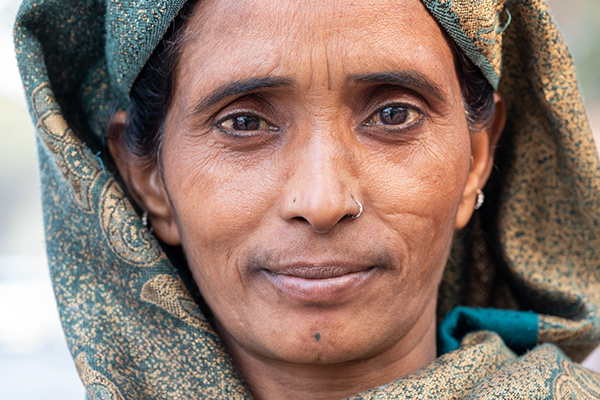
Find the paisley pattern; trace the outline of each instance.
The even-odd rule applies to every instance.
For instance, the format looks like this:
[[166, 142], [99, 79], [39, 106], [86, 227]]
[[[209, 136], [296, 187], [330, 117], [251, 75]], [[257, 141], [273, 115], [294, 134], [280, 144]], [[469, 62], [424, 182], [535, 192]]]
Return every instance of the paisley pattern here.
[[591, 374], [590, 371], [581, 366], [563, 359], [560, 363], [560, 372], [556, 374], [553, 384], [553, 389], [558, 398], [585, 399], [593, 398], [600, 399], [600, 374]]
[[[466, 229], [458, 233], [439, 294], [438, 316], [440, 321], [456, 307], [485, 307], [469, 312], [477, 317], [534, 314], [534, 318], [514, 318], [510, 329], [501, 326], [506, 320], [487, 321], [486, 330], [476, 326], [457, 334], [458, 349], [444, 354], [419, 371], [353, 397], [359, 399], [599, 398], [599, 375], [576, 365], [600, 340], [600, 234], [600, 169], [570, 56], [543, 0], [422, 0], [424, 5], [506, 100], [508, 123], [497, 151], [495, 171], [486, 189], [486, 203]], [[133, 81], [185, 1], [149, 0], [24, 0], [15, 25], [16, 51], [38, 141], [48, 259], [62, 324], [82, 381], [91, 399], [123, 399], [250, 398], [250, 394], [215, 332], [202, 314], [176, 259], [170, 259], [143, 224], [122, 187], [103, 145], [105, 119], [114, 105], [124, 109]], [[523, 345], [529, 351], [522, 353], [518, 333], [537, 320], [537, 346]], [[512, 312], [485, 312], [490, 308]]]
[[98, 161], [91, 156], [90, 152], [76, 137], [73, 131], [68, 125], [57, 106], [53, 93], [48, 82], [44, 83], [34, 90], [31, 95], [32, 110], [34, 110], [37, 123], [35, 128], [43, 133], [40, 137], [44, 142], [45, 146], [53, 157], [56, 165], [62, 172], [63, 178], [69, 183], [65, 186], [72, 190], [74, 203], [82, 210], [86, 212], [91, 212], [91, 189], [102, 172]]
[[93, 399], [106, 400], [124, 400], [124, 398], [114, 384], [104, 376], [91, 368], [87, 360], [85, 353], [82, 353], [75, 357], [75, 362], [78, 373], [87, 390], [89, 397]]
[[154, 266], [163, 256], [155, 238], [143, 224], [137, 214], [133, 211], [133, 207], [121, 188], [115, 181], [111, 180], [107, 185], [100, 196], [100, 202], [99, 217], [104, 236], [108, 239], [109, 244], [114, 254], [124, 261], [142, 267]]
[[155, 305], [182, 321], [183, 321], [194, 327], [206, 330], [210, 329], [208, 322], [201, 312], [195, 301], [186, 290], [183, 282], [169, 275], [159, 275], [145, 283], [142, 289], [141, 298], [142, 300]]

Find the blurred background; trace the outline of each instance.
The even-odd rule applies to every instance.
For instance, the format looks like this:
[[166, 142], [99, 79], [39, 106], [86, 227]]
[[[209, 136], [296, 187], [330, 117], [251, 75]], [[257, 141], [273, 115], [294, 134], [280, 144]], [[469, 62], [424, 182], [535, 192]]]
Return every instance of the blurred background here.
[[[20, 2], [16, 0], [0, 0], [0, 119], [0, 399], [84, 399], [84, 393], [63, 337], [45, 260], [40, 195], [34, 134], [26, 107], [14, 54], [12, 38], [12, 26]], [[600, 0], [548, 0], [574, 57], [582, 90], [598, 146], [600, 135], [600, 39]], [[600, 371], [600, 350], [584, 364], [589, 368]]]

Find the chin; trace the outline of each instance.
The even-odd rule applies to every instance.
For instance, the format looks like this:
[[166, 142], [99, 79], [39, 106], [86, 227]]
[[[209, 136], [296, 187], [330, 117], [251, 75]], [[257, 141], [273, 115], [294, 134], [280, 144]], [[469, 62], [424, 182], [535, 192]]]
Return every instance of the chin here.
[[416, 344], [425, 336], [429, 334], [430, 322], [435, 320], [435, 293], [428, 299], [406, 299], [396, 298], [396, 304], [390, 297], [377, 295], [378, 289], [369, 295], [359, 296], [341, 304], [313, 304], [300, 306], [296, 304], [289, 306], [279, 298], [266, 303], [258, 304], [253, 308], [262, 312], [251, 320], [228, 327], [219, 324], [219, 333], [235, 355], [240, 352], [250, 354], [256, 358], [292, 364], [304, 364], [327, 365], [375, 360], [391, 351], [399, 357], [411, 351]]

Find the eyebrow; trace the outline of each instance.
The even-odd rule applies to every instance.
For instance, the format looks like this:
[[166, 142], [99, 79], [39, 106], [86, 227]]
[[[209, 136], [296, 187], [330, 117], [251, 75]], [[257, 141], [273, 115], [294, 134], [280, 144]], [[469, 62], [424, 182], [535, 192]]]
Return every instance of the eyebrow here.
[[221, 85], [201, 100], [198, 103], [193, 109], [190, 115], [195, 115], [204, 112], [214, 104], [219, 102], [229, 97], [247, 94], [260, 89], [269, 88], [274, 88], [287, 86], [291, 86], [294, 82], [290, 79], [285, 77], [263, 77], [259, 78], [252, 78], [234, 81]]
[[414, 88], [432, 95], [440, 101], [447, 103], [448, 101], [447, 96], [439, 85], [432, 81], [419, 71], [413, 70], [402, 70], [398, 71], [389, 71], [366, 74], [361, 74], [351, 75], [346, 79], [354, 83], [361, 84], [367, 83], [374, 84], [391, 84], [403, 87]]

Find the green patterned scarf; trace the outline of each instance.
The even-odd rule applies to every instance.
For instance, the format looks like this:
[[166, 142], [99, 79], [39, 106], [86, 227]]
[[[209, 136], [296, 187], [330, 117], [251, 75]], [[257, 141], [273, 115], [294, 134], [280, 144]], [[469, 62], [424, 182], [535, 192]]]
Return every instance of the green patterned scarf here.
[[[600, 169], [592, 137], [578, 89], [572, 60], [543, 0], [422, 0], [426, 7], [485, 76], [506, 97], [508, 120], [496, 157], [497, 168], [486, 188], [488, 201], [456, 239], [441, 287], [438, 307], [440, 356], [428, 366], [384, 386], [359, 394], [355, 398], [529, 398], [600, 398], [600, 376], [577, 365], [600, 341]], [[127, 399], [244, 398], [250, 396], [232, 362], [174, 266], [153, 235], [143, 225], [122, 186], [104, 145], [105, 123], [115, 105], [124, 110], [134, 80], [186, 0], [24, 0], [15, 25], [16, 51], [31, 113], [37, 132], [48, 258], [62, 324], [78, 370], [90, 399]]]

